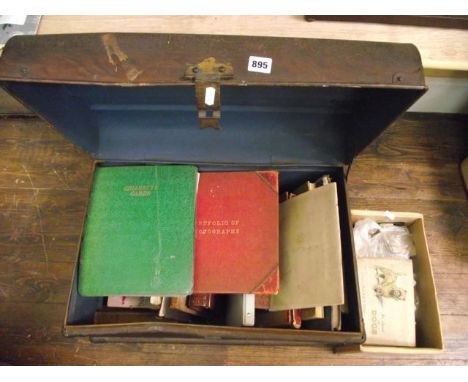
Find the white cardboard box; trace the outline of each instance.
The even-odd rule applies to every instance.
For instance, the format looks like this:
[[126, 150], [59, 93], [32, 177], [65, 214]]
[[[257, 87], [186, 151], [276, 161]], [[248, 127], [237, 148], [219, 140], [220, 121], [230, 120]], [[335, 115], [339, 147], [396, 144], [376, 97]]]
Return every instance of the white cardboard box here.
[[[405, 354], [432, 354], [442, 352], [444, 348], [441, 330], [440, 317], [436, 291], [434, 281], [430, 258], [424, 226], [423, 215], [418, 213], [402, 212], [393, 212], [389, 214], [382, 211], [351, 210], [351, 219], [353, 224], [358, 220], [365, 218], [370, 218], [379, 223], [397, 222], [404, 223], [412, 233], [416, 249], [416, 256], [413, 257], [413, 266], [416, 279], [416, 293], [419, 299], [419, 303], [416, 315], [416, 347], [407, 347], [364, 345], [349, 345], [337, 348], [336, 352], [353, 352], [376, 353]], [[389, 216], [394, 219], [390, 220]]]

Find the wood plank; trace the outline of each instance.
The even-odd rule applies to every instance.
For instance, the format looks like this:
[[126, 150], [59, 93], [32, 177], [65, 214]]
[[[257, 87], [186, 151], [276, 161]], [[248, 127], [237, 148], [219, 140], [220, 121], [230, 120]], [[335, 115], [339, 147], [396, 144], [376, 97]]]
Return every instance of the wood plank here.
[[468, 293], [462, 293], [461, 291], [465, 289], [468, 284], [468, 276], [465, 274], [442, 274], [436, 273], [434, 276], [440, 311], [441, 314], [456, 315], [461, 315], [466, 314], [466, 308], [468, 305]]
[[[333, 348], [325, 346], [306, 346], [286, 347], [223, 345], [216, 345], [216, 352], [220, 357], [213, 359], [208, 354], [214, 350], [212, 345], [165, 344], [151, 343], [127, 343], [94, 345], [86, 339], [63, 337], [60, 326], [56, 324], [61, 320], [64, 314], [64, 307], [60, 304], [8, 304], [0, 309], [0, 334], [15, 345], [7, 351], [10, 355], [9, 362], [14, 363], [18, 356], [25, 357], [23, 353], [15, 353], [15, 349], [20, 349], [35, 358], [30, 363], [40, 363], [41, 351], [53, 347], [59, 348], [60, 357], [67, 353], [69, 355], [59, 363], [82, 364], [88, 356], [100, 364], [149, 364], [156, 362], [160, 364], [188, 364], [195, 361], [201, 364], [278, 364], [324, 364], [406, 364], [445, 364], [449, 362], [466, 363], [466, 353], [468, 349], [468, 316], [442, 316], [443, 331], [446, 342], [446, 352], [435, 356], [419, 355], [400, 356], [380, 354], [368, 354], [364, 357], [359, 354], [334, 354]], [[14, 306], [22, 314], [21, 325], [24, 329], [18, 329], [19, 323], [7, 318], [7, 313]], [[57, 360], [48, 357], [41, 362], [54, 364]], [[184, 357], [189, 352], [196, 356], [188, 360]], [[32, 307], [34, 311], [34, 321], [28, 315]], [[5, 359], [4, 350], [0, 349], [0, 359]], [[128, 363], [121, 358], [126, 354], [129, 358]]]
[[[45, 261], [45, 253], [49, 263], [74, 263], [76, 259], [77, 247], [81, 237], [76, 233], [72, 234], [62, 233], [49, 234], [31, 233], [32, 234], [22, 233], [13, 238], [11, 234], [0, 234], [0, 256], [5, 264], [10, 263]], [[458, 264], [452, 264], [453, 268]]]
[[257, 346], [239, 349], [235, 346], [224, 347], [216, 346], [215, 350], [209, 345], [203, 348], [196, 345], [187, 345], [180, 349], [177, 345], [164, 346], [163, 350], [152, 353], [141, 353], [137, 347], [125, 351], [117, 352], [113, 351], [116, 345], [112, 344], [87, 345], [82, 344], [76, 347], [68, 345], [54, 345], [12, 346], [7, 354], [0, 354], [7, 363], [25, 365], [164, 365], [272, 365], [347, 365], [351, 366], [366, 365], [466, 365], [467, 361], [463, 359], [446, 359], [430, 358], [422, 359], [410, 357], [400, 358], [374, 358], [322, 357], [314, 353], [308, 352], [306, 348], [275, 347], [275, 348]]
[[88, 197], [88, 190], [37, 190], [34, 191], [34, 201], [29, 205], [30, 209], [18, 210], [13, 210], [12, 205], [6, 210], [0, 212], [0, 234], [6, 234], [10, 233], [10, 237], [15, 238], [20, 234], [37, 234], [41, 235], [50, 234], [79, 234], [85, 212], [85, 204]]
[[70, 289], [70, 281], [72, 277], [74, 269], [74, 263], [48, 262], [48, 256], [44, 254], [45, 258], [43, 262], [27, 262], [7, 263], [2, 266], [0, 270], [0, 293], [2, 297], [2, 303], [15, 302], [21, 303], [26, 302], [31, 303], [35, 302], [52, 303], [66, 303]]
[[414, 43], [420, 50], [424, 67], [438, 69], [461, 70], [468, 70], [468, 33], [464, 30], [394, 25], [371, 24], [365, 23], [323, 21], [305, 22], [303, 16], [43, 16], [38, 34], [106, 32], [176, 33], [195, 34], [221, 34], [259, 36], [298, 37], [309, 38], [338, 39], [408, 43]]
[[425, 114], [407, 113], [404, 118], [400, 119], [387, 128], [384, 132], [361, 153], [358, 158], [360, 162], [371, 164], [373, 162], [396, 164], [401, 163], [413, 162], [426, 165], [439, 165], [457, 163], [463, 159], [468, 149], [468, 132], [466, 128], [468, 121], [468, 116], [428, 115], [422, 121], [421, 117]]
[[[51, 140], [55, 139], [64, 143], [62, 135], [50, 125], [46, 122], [36, 117], [14, 117], [4, 116], [0, 118], [1, 127], [0, 132], [0, 139], [24, 139], [26, 136], [30, 139], [40, 139]], [[33, 118], [34, 123], [33, 124], [31, 118]]]
[[[361, 160], [354, 164], [350, 179], [353, 183], [353, 187], [349, 194], [353, 197], [358, 197], [362, 198], [368, 195], [387, 195], [388, 198], [395, 199], [437, 200], [456, 201], [464, 201], [466, 197], [464, 189], [461, 184], [459, 176], [452, 176], [457, 174], [459, 167], [458, 163], [442, 164], [434, 164], [429, 167], [416, 162], [410, 167], [406, 163], [377, 163], [369, 164], [370, 161]], [[389, 183], [387, 179], [393, 179]]]
[[450, 256], [452, 255], [444, 256], [438, 256], [431, 254], [431, 261], [433, 268], [436, 273], [457, 274], [464, 274], [468, 273], [468, 261], [466, 257], [458, 256]]
[[[0, 184], [0, 191], [13, 188], [17, 191], [23, 190], [40, 189], [87, 190], [91, 174], [90, 166], [83, 162], [76, 162], [65, 165], [63, 156], [60, 160], [48, 161], [48, 167], [45, 167], [36, 161], [32, 164], [28, 164], [24, 161], [15, 161], [18, 165], [16, 168], [6, 167], [0, 170], [1, 177]], [[5, 166], [8, 166], [9, 162], [5, 161]], [[9, 161], [14, 161], [11, 157]]]
[[336, 16], [310, 15], [305, 17], [307, 21], [325, 20], [332, 21], [345, 21], [388, 24], [422, 26], [443, 28], [468, 29], [468, 18], [465, 16], [439, 16], [431, 15], [427, 16], [419, 15], [379, 15]]

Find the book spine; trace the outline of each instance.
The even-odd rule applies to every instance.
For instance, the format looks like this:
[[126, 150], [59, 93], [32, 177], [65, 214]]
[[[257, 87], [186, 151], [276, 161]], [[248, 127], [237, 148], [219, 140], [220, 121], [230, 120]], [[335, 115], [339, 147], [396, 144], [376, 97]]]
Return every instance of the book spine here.
[[192, 308], [193, 309], [201, 308], [208, 309], [215, 309], [215, 295], [213, 294], [194, 294], [189, 296], [188, 301], [188, 306]]

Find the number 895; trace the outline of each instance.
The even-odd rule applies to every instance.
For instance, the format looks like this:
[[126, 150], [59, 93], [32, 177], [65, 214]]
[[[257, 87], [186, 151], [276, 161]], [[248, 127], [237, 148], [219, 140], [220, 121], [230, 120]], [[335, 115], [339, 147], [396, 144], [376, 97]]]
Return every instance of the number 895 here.
[[266, 69], [268, 68], [268, 64], [267, 62], [257, 61], [252, 61], [252, 67], [255, 68]]

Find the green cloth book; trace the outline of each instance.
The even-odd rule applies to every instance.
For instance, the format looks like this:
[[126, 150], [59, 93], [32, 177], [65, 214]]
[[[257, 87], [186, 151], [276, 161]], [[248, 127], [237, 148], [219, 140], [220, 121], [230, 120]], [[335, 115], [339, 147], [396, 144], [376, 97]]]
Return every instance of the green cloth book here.
[[79, 293], [83, 296], [142, 295], [187, 295], [192, 292], [193, 282], [193, 271], [195, 200], [197, 181], [197, 168], [193, 166], [177, 165], [145, 166], [97, 167], [90, 199], [80, 255], [79, 278]]

